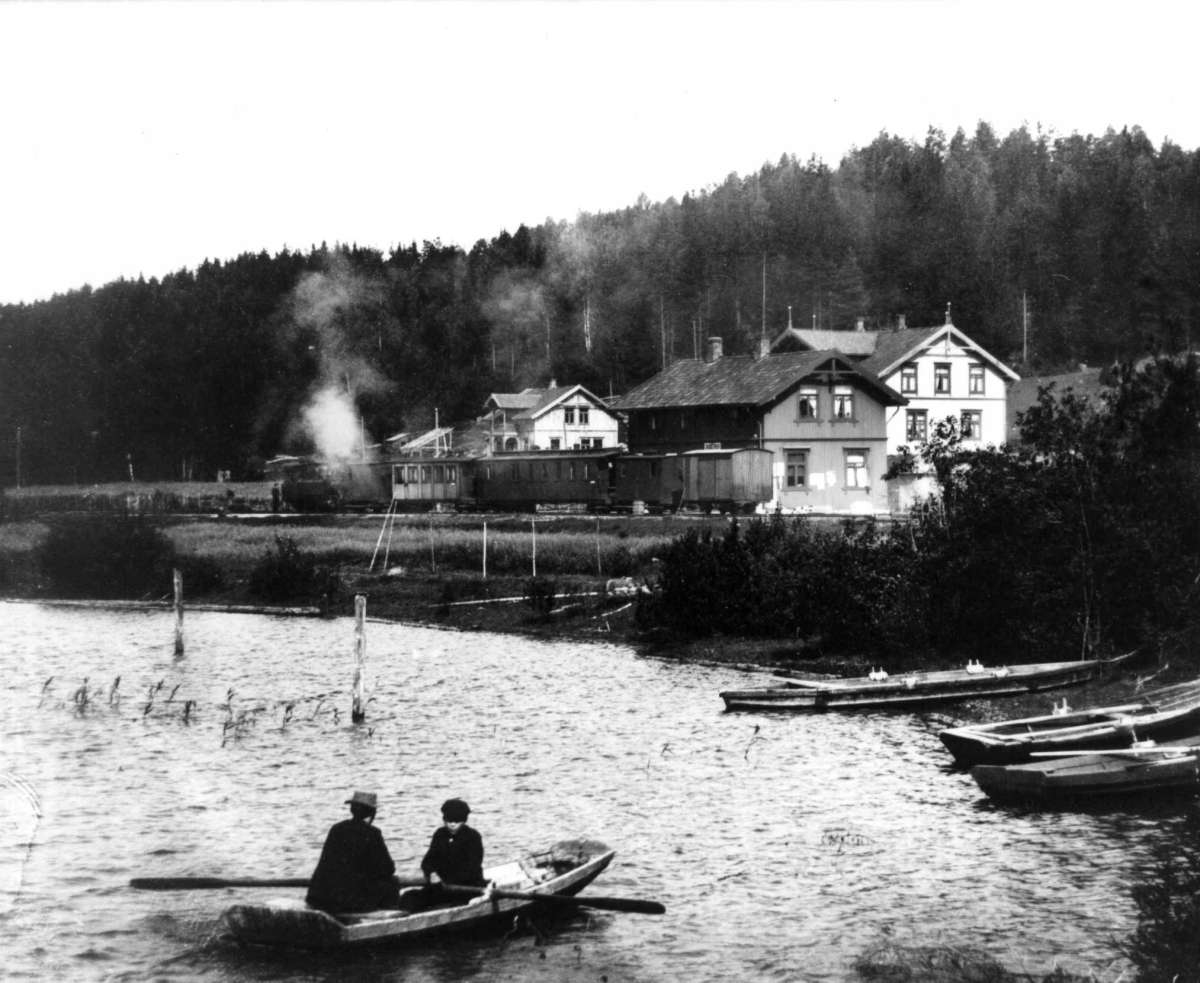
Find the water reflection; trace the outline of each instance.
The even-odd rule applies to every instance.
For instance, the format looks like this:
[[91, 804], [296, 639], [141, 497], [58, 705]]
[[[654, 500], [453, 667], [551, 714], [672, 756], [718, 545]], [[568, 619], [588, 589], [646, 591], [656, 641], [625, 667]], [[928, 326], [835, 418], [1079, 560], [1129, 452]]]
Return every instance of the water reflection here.
[[[1022, 970], [1107, 970], [1137, 919], [1127, 886], [1182, 835], [1195, 808], [1064, 813], [990, 807], [968, 775], [949, 771], [935, 726], [914, 715], [726, 715], [716, 693], [751, 682], [745, 671], [641, 659], [620, 646], [554, 643], [378, 624], [367, 626], [370, 702], [366, 727], [348, 723], [353, 647], [352, 623], [190, 613], [187, 656], [174, 659], [172, 618], [166, 613], [73, 611], [0, 604], [1, 773], [25, 781], [38, 792], [43, 813], [6, 926], [7, 971], [17, 978], [288, 980], [613, 980], [851, 980], [854, 958], [884, 938], [911, 945], [965, 944]], [[148, 895], [126, 889], [129, 877], [159, 875], [306, 876], [349, 788], [379, 792], [379, 824], [402, 871], [415, 868], [446, 796], [466, 797], [494, 862], [566, 837], [601, 838], [618, 851], [596, 892], [661, 899], [669, 909], [663, 918], [597, 913], [511, 936], [347, 956], [249, 952], [222, 939], [217, 915], [240, 895], [230, 891]], [[3, 859], [28, 838], [6, 824]], [[86, 678], [87, 705], [74, 698]]]

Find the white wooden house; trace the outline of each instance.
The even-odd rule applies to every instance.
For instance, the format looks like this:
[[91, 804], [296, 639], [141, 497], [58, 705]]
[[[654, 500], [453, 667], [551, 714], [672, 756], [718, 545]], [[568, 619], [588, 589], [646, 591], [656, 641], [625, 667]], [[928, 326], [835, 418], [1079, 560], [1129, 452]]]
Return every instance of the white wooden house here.
[[546, 389], [528, 388], [519, 393], [494, 393], [489, 397], [481, 420], [489, 435], [489, 445], [492, 452], [513, 451], [594, 449], [618, 447], [618, 418], [605, 402], [580, 385], [557, 387], [553, 383]]

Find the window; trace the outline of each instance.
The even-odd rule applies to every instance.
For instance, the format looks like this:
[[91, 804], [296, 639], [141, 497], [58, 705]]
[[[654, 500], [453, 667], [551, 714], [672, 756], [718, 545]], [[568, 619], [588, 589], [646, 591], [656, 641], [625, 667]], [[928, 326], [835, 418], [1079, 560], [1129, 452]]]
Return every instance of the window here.
[[786, 455], [786, 475], [785, 482], [787, 488], [807, 488], [807, 470], [808, 450], [787, 450]]
[[648, 416], [649, 424], [649, 429], [652, 431], [656, 430], [657, 424], [655, 413]]
[[447, 465], [447, 479], [449, 483], [457, 483], [457, 465]]
[[950, 363], [935, 363], [934, 368], [934, 390], [936, 394], [948, 395], [951, 391], [950, 382]]
[[681, 430], [686, 429], [688, 424], [687, 415], [687, 411], [681, 411], [679, 419], [680, 428]]
[[541, 477], [543, 481], [549, 480], [550, 475], [548, 462], [542, 462], [541, 471]]
[[917, 394], [917, 367], [915, 363], [909, 363], [901, 367], [901, 394]]
[[434, 466], [433, 477], [434, 483], [443, 484], [445, 480], [445, 474], [444, 465], [438, 464]]
[[564, 413], [564, 423], [572, 426], [575, 422], [575, 408], [571, 406], [566, 406], [563, 411]]
[[591, 445], [593, 449], [598, 449], [602, 448], [603, 444], [603, 437], [593, 437], [592, 440], [592, 445]]
[[985, 382], [984, 369], [981, 364], [971, 364], [969, 367], [969, 393], [973, 395], [983, 395], [985, 392]]
[[589, 407], [585, 406], [580, 406], [578, 409], [578, 420], [581, 425], [585, 425], [589, 424]]
[[849, 386], [835, 386], [833, 394], [833, 417], [838, 420], [852, 420], [854, 416], [854, 395], [853, 388]]
[[798, 405], [798, 420], [816, 420], [818, 416], [818, 392], [816, 388], [803, 388], [799, 390]]
[[561, 449], [561, 439], [553, 436], [550, 440], [550, 450], [556, 451]]
[[927, 410], [906, 410], [906, 439], [910, 442], [924, 442], [927, 438]]
[[420, 481], [423, 483], [429, 483], [430, 479], [430, 465], [420, 465]]
[[977, 440], [981, 439], [982, 423], [982, 410], [963, 410], [961, 416], [960, 434], [963, 439]]
[[845, 486], [850, 489], [868, 489], [867, 457], [868, 453], [866, 449], [846, 449], [844, 453], [845, 465]]

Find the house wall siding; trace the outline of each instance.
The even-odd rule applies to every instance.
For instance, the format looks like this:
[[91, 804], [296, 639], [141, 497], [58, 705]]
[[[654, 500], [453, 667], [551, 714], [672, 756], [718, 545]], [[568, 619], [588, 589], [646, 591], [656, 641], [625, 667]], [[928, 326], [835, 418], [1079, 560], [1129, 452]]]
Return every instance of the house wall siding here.
[[[1009, 380], [999, 374], [976, 354], [954, 343], [952, 337], [944, 337], [910, 361], [916, 366], [917, 382], [916, 394], [902, 390], [902, 367], [881, 379], [908, 399], [908, 406], [889, 408], [887, 419], [888, 452], [895, 455], [901, 446], [914, 446], [907, 433], [908, 410], [925, 410], [928, 432], [932, 433], [934, 425], [949, 416], [960, 421], [963, 410], [978, 410], [981, 414], [981, 432], [979, 437], [966, 442], [967, 446], [1001, 445], [1007, 438], [1007, 388]], [[950, 392], [943, 395], [935, 392], [935, 367], [939, 362], [950, 366]], [[969, 393], [969, 366], [977, 363], [983, 368], [984, 390], [982, 396]]]
[[[848, 421], [833, 419], [833, 388], [825, 384], [818, 386], [818, 414], [816, 420], [802, 420], [798, 414], [799, 389], [766, 413], [763, 419], [763, 446], [773, 451], [775, 500], [784, 510], [883, 513], [889, 509], [886, 483], [882, 477], [887, 467], [887, 435], [885, 407], [862, 389], [854, 386], [854, 417]], [[846, 450], [866, 451], [867, 487], [848, 488], [845, 479]], [[788, 488], [786, 484], [787, 453], [802, 450], [807, 452], [808, 483], [804, 488]]]

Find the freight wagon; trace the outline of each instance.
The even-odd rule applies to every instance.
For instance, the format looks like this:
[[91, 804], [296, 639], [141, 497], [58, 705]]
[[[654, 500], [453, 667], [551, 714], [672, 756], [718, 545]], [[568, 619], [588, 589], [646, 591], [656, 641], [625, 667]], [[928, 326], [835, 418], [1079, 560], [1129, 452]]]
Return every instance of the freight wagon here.
[[769, 501], [772, 496], [772, 451], [757, 448], [729, 448], [696, 450], [675, 454], [652, 454], [624, 455], [617, 461], [613, 490], [614, 508], [635, 510], [640, 506], [652, 513], [685, 509], [752, 512], [759, 503]]

